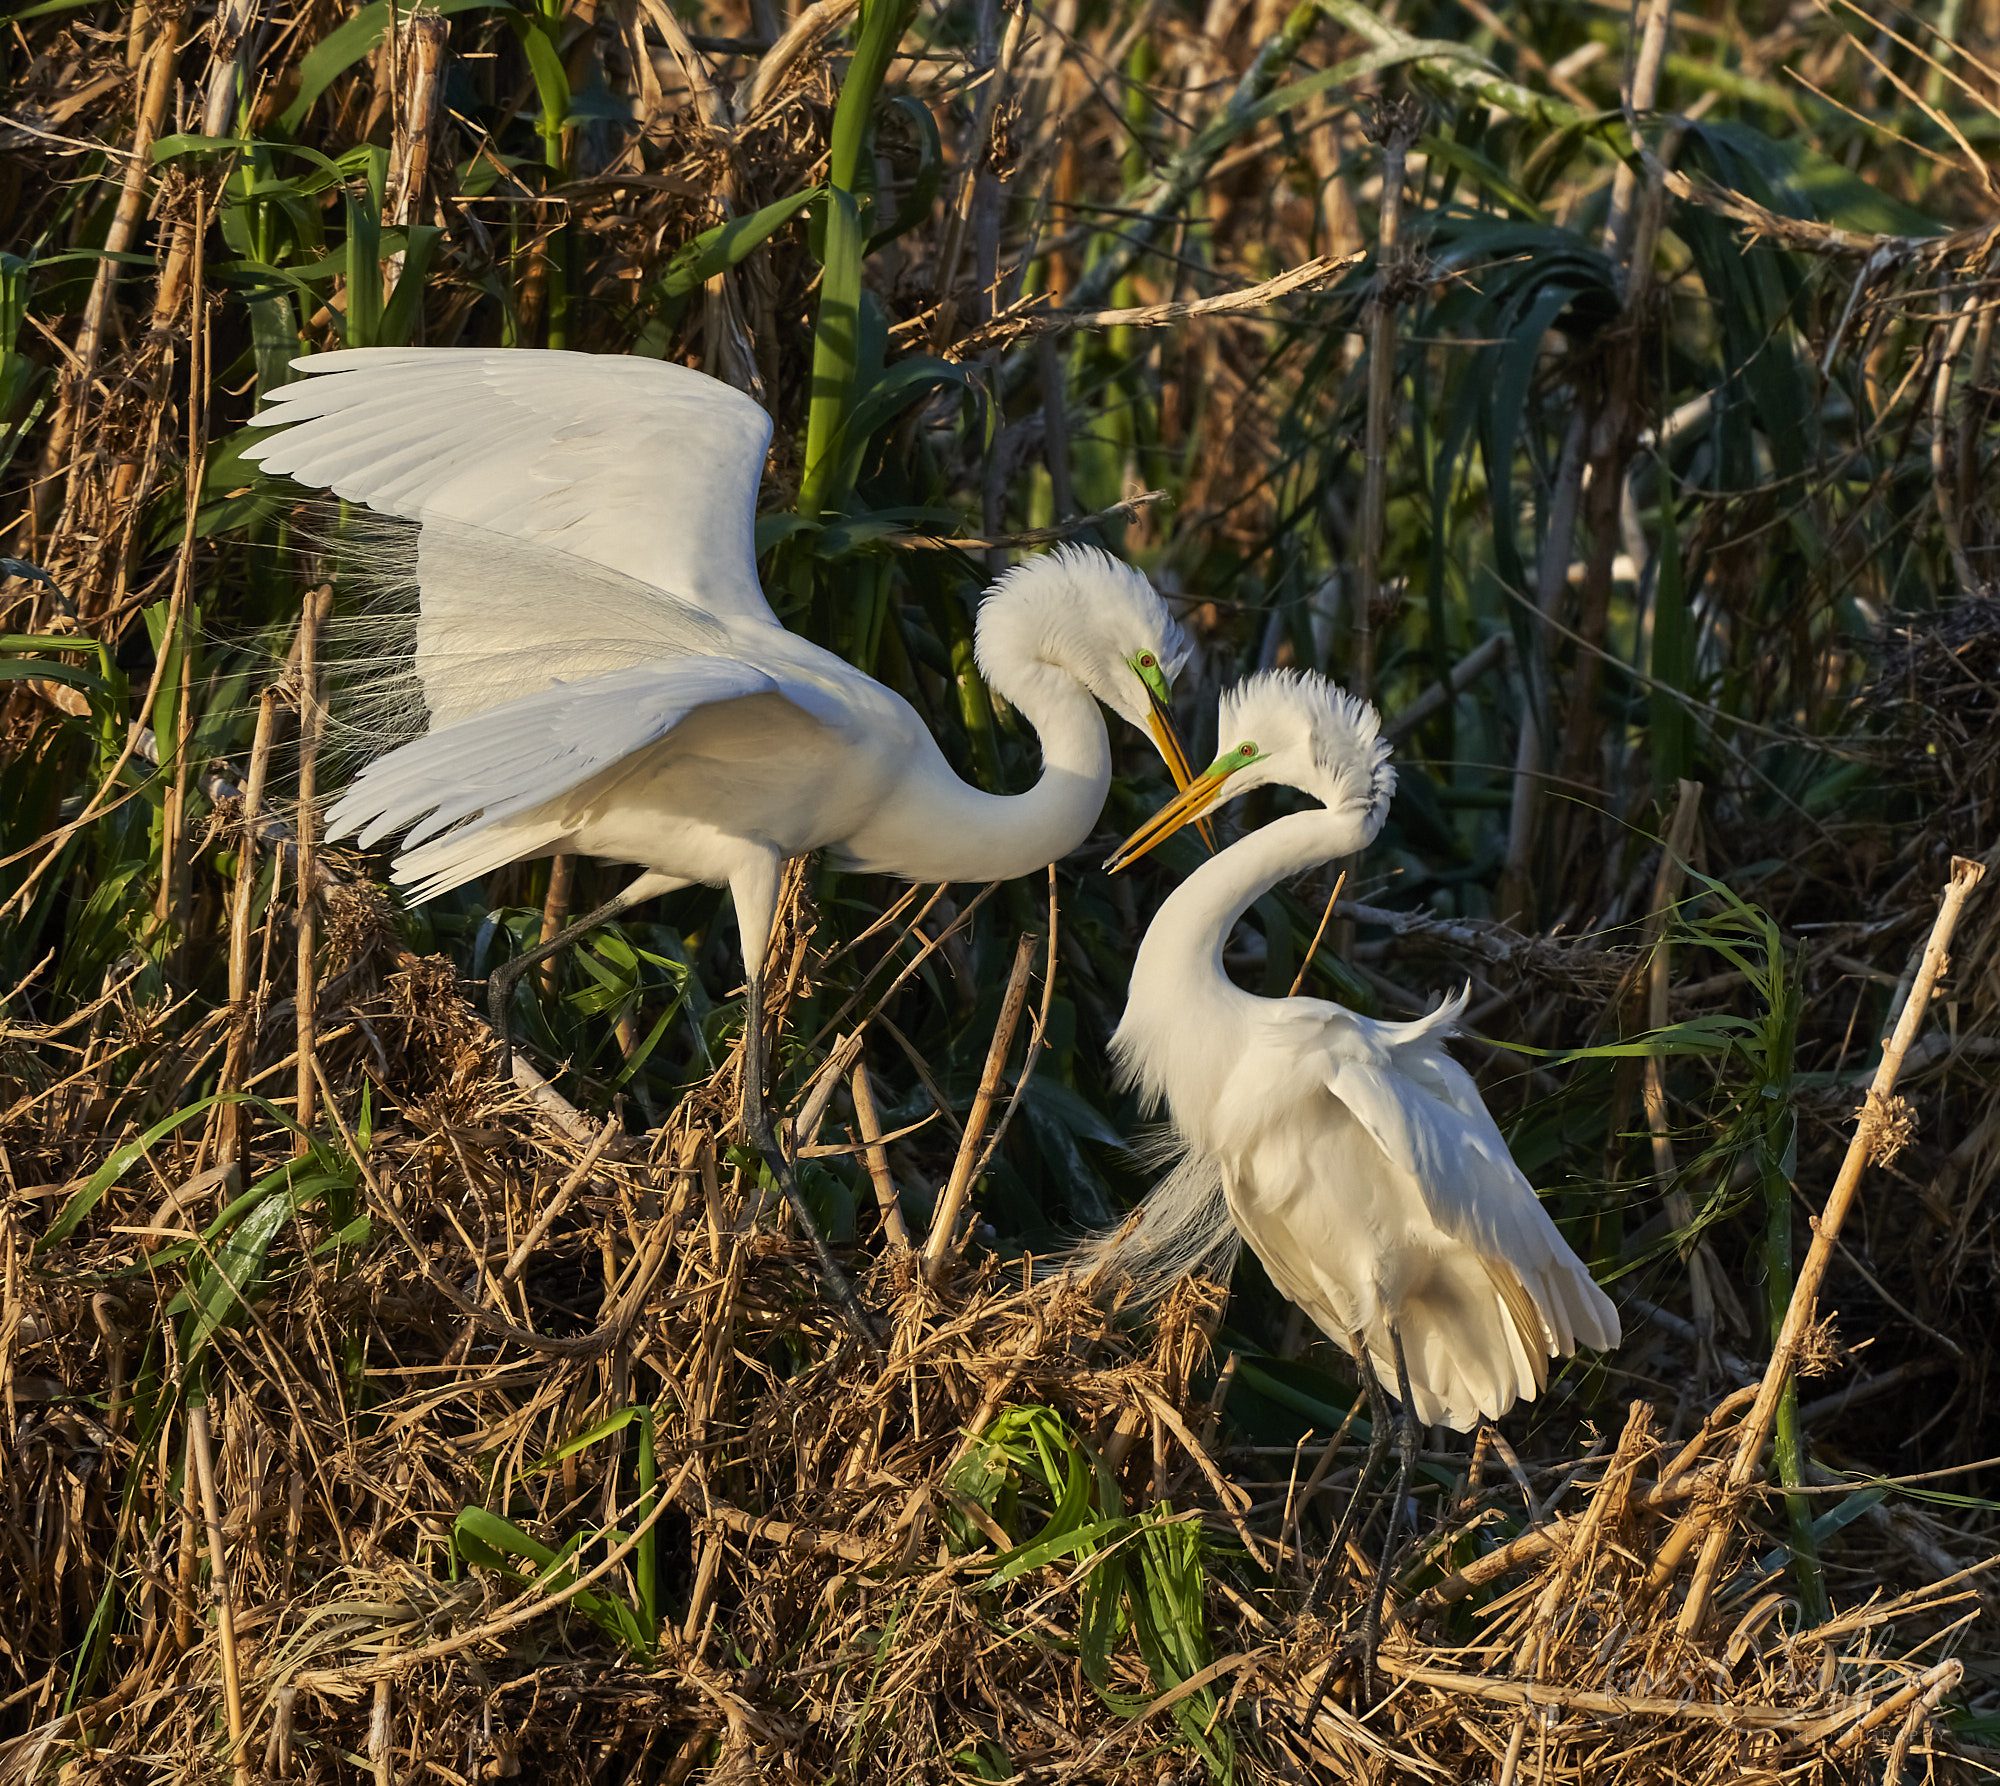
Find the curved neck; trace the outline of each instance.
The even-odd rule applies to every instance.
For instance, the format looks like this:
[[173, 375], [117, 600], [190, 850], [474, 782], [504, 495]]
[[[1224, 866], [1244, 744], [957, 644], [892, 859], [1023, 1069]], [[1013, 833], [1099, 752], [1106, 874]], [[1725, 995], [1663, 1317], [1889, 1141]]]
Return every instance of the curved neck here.
[[1236, 923], [1256, 900], [1281, 882], [1339, 856], [1353, 853], [1361, 841], [1351, 818], [1316, 808], [1277, 819], [1251, 832], [1198, 867], [1168, 896], [1147, 931], [1134, 966], [1132, 985], [1135, 997], [1143, 987], [1190, 990], [1195, 981], [1248, 998], [1227, 978], [1222, 953]]
[[896, 825], [902, 833], [895, 850], [895, 872], [916, 880], [990, 881], [1011, 878], [1043, 868], [1078, 848], [1098, 821], [1110, 783], [1111, 753], [1103, 716], [1095, 700], [1075, 677], [1051, 665], [1026, 666], [1002, 692], [1035, 729], [1041, 746], [1044, 768], [1033, 789], [1018, 795], [994, 795], [964, 783], [939, 760], [919, 798], [905, 799]]

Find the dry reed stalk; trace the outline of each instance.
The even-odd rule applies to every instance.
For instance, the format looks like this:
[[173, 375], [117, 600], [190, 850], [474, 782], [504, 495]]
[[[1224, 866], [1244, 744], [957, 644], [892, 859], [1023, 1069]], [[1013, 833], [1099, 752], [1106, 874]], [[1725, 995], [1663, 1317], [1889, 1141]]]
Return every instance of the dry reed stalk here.
[[[404, 229], [417, 220], [429, 192], [431, 159], [441, 112], [449, 28], [448, 18], [420, 5], [409, 12], [399, 31], [397, 43], [398, 106], [385, 191], [385, 213], [390, 223]], [[391, 256], [385, 296], [400, 275], [403, 256]]]
[[567, 1208], [572, 1198], [589, 1178], [598, 1161], [622, 1131], [622, 1126], [615, 1115], [607, 1118], [591, 1139], [582, 1158], [565, 1178], [554, 1196], [542, 1208], [533, 1224], [512, 1250], [501, 1272], [501, 1282], [510, 1283], [519, 1278], [530, 1262], [537, 1247]]
[[[1642, 931], [1642, 947], [1647, 961], [1646, 1020], [1648, 1028], [1661, 1032], [1668, 1026], [1671, 961], [1668, 929], [1683, 886], [1699, 820], [1703, 785], [1682, 779], [1654, 879], [1649, 914]], [[1666, 1188], [1664, 1203], [1668, 1219], [1678, 1233], [1692, 1233], [1695, 1213], [1687, 1190], [1677, 1182], [1677, 1166], [1670, 1129], [1664, 1062], [1652, 1053], [1642, 1062], [1642, 1101], [1651, 1142], [1656, 1181]], [[1698, 1235], [1681, 1246], [1680, 1255], [1687, 1269], [1692, 1318], [1703, 1358], [1712, 1358], [1718, 1341], [1715, 1288], [1717, 1265], [1707, 1241]]]
[[865, 1059], [855, 1061], [850, 1083], [858, 1135], [863, 1145], [863, 1157], [874, 1189], [884, 1237], [896, 1254], [912, 1251], [912, 1239], [905, 1221], [882, 1139], [882, 1128]]
[[257, 875], [257, 840], [275, 727], [276, 693], [268, 688], [260, 695], [246, 781], [243, 789], [237, 831], [237, 864], [231, 899], [228, 950], [228, 994], [231, 1017], [230, 1041], [219, 1078], [218, 1157], [237, 1173], [239, 1189], [248, 1168], [243, 1111], [236, 1099], [257, 1046], [258, 1010], [251, 991], [251, 946]]
[[[1535, 1562], [1563, 1545], [1574, 1527], [1574, 1516], [1567, 1516], [1530, 1530], [1425, 1588], [1415, 1604], [1415, 1610], [1442, 1609], [1527, 1563]], [[1698, 1433], [1661, 1469], [1653, 1486], [1632, 1500], [1643, 1511], [1657, 1511], [1703, 1493], [1714, 1483], [1717, 1471], [1701, 1461], [1711, 1440], [1729, 1418], [1754, 1398], [1755, 1386], [1747, 1386], [1726, 1397], [1712, 1410]]]
[[[1753, 1405], [1742, 1424], [1725, 1480], [1725, 1504], [1731, 1506], [1749, 1487], [1799, 1349], [1815, 1319], [1819, 1289], [1830, 1264], [1839, 1233], [1892, 1114], [1890, 1103], [1905, 1057], [1920, 1030], [1965, 901], [1985, 875], [1980, 863], [1956, 856], [1919, 965], [1857, 1117], [1855, 1130], [1825, 1205], [1814, 1223], [1814, 1238], [1794, 1282], [1791, 1298]], [[1705, 1529], [1694, 1574], [1675, 1623], [1685, 1637], [1701, 1630], [1731, 1527], [1714, 1509], [1689, 1515], [1686, 1526]]]
[[[152, 164], [151, 147], [169, 111], [179, 64], [184, 19], [178, 9], [167, 16], [145, 52], [131, 147], [126, 153], [124, 177], [74, 344], [68, 357], [65, 385], [48, 437], [34, 497], [37, 534], [47, 528], [58, 496], [67, 510], [74, 495], [79, 466], [72, 457], [103, 348], [121, 257], [131, 249], [143, 217]], [[131, 42], [139, 42], [136, 18]]]
[[817, 1139], [827, 1111], [862, 1052], [865, 1031], [857, 1030], [837, 1041], [814, 1073], [801, 1095], [797, 1112], [789, 1121], [793, 1157], [804, 1157], [817, 1150]]
[[1365, 699], [1372, 698], [1375, 678], [1375, 633], [1383, 601], [1382, 564], [1400, 312], [1406, 272], [1401, 220], [1408, 153], [1421, 135], [1426, 112], [1420, 101], [1405, 97], [1378, 101], [1367, 132], [1382, 149], [1381, 197], [1375, 258], [1376, 272], [1366, 307], [1367, 383], [1364, 428], [1364, 471], [1353, 608], [1350, 686]]
[[243, 1705], [241, 1676], [227, 1558], [210, 1432], [208, 1404], [205, 1398], [193, 1400], [187, 1411], [188, 1448], [195, 1467], [212, 1579], [233, 1778], [237, 1786], [248, 1786], [251, 1779]]
[[392, 1681], [386, 1676], [375, 1679], [373, 1688], [367, 1753], [375, 1786], [394, 1786], [393, 1723], [394, 1702]]
[[1285, 272], [1241, 288], [1198, 298], [1096, 310], [1031, 309], [1012, 311], [958, 341], [952, 351], [959, 356], [995, 344], [1008, 345], [1031, 338], [1039, 341], [1080, 331], [1119, 328], [1169, 328], [1195, 319], [1251, 316], [1282, 299], [1324, 291], [1344, 273], [1364, 263], [1366, 254], [1357, 251], [1343, 255], [1316, 257]]
[[325, 709], [318, 658], [320, 633], [332, 605], [331, 587], [324, 585], [307, 592], [301, 617], [298, 681], [300, 720], [299, 787], [294, 825], [297, 840], [295, 1018], [296, 1049], [295, 1154], [300, 1158], [309, 1153], [318, 1081], [314, 1049], [317, 1020], [318, 982], [317, 953], [320, 891], [317, 876], [317, 770], [325, 723]]
[[[565, 851], [551, 858], [549, 881], [541, 915], [538, 943], [546, 945], [558, 934], [567, 920], [573, 896], [576, 856]], [[556, 958], [550, 957], [536, 972], [536, 983], [544, 997], [554, 997], [560, 984]]]
[[1006, 1059], [1025, 1006], [1028, 981], [1039, 939], [1026, 935], [1019, 940], [1003, 998], [1002, 1006], [975, 1096], [948, 1179], [935, 1207], [923, 1257], [924, 1276], [932, 1283], [940, 1282], [956, 1250], [959, 1221], [980, 1157], [980, 1147], [1005, 1068]]
[[[217, 8], [211, 29], [206, 85], [200, 129], [211, 138], [233, 135], [238, 97], [244, 86], [244, 65], [255, 42], [261, 0], [225, 0]], [[177, 313], [206, 234], [207, 219], [199, 214], [183, 219], [173, 232], [171, 248], [161, 269], [154, 302], [154, 327], [163, 330]], [[218, 170], [195, 176], [202, 199], [208, 203], [227, 175]], [[188, 387], [197, 395], [204, 389], [204, 381], [191, 375]]]
[[1287, 993], [1287, 997], [1298, 996], [1334, 916], [1336, 907], [1348, 878], [1348, 868], [1342, 867], [1338, 873], [1316, 929]]
[[185, 399], [186, 470], [184, 476], [185, 513], [165, 636], [178, 645], [178, 685], [175, 696], [171, 775], [161, 819], [160, 879], [157, 908], [163, 928], [178, 939], [176, 957], [184, 957], [189, 938], [188, 912], [191, 890], [185, 831], [194, 726], [193, 662], [195, 654], [193, 577], [207, 433], [208, 325], [204, 289], [204, 253], [208, 227], [207, 192], [198, 185], [193, 195], [192, 244], [189, 259], [188, 390]]

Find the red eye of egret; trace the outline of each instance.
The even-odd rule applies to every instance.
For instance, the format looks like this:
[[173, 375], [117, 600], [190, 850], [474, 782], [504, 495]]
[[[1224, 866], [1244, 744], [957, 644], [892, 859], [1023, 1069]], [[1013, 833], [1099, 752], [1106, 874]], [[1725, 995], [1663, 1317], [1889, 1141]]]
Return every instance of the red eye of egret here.
[[1150, 654], [1142, 654], [1140, 661], [1141, 667], [1149, 669], [1155, 667], [1155, 658]]
[[1246, 759], [1252, 757], [1256, 754], [1257, 748], [1253, 742], [1244, 742], [1238, 746], [1238, 754]]

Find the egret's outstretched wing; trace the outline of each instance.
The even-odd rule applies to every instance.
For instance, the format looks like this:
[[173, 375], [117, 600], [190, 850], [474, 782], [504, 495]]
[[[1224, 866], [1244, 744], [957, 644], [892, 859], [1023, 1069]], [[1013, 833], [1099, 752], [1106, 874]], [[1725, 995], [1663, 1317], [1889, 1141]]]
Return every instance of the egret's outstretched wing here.
[[821, 690], [733, 658], [689, 658], [551, 687], [427, 734], [368, 765], [327, 814], [329, 837], [355, 836], [364, 848], [404, 832], [394, 878], [419, 903], [559, 839], [572, 821], [564, 801], [586, 802], [592, 785], [667, 740], [695, 714], [738, 703], [762, 702], [778, 710], [764, 715], [760, 730], [773, 734], [784, 720], [810, 730], [828, 747], [837, 742], [838, 717]]
[[651, 359], [555, 351], [385, 348], [331, 351], [293, 362], [307, 377], [271, 392], [258, 421], [277, 430], [245, 450], [269, 472], [321, 487], [386, 514], [422, 523], [439, 521], [558, 550], [671, 594], [723, 620], [776, 625], [757, 578], [754, 539], [756, 496], [773, 425], [753, 399], [690, 368]]
[[[1436, 1225], [1487, 1259], [1508, 1266], [1533, 1298], [1553, 1349], [1566, 1355], [1579, 1343], [1605, 1349], [1617, 1343], [1620, 1327], [1615, 1309], [1558, 1231], [1515, 1162], [1468, 1074], [1446, 1054], [1436, 1033], [1421, 1033], [1389, 1053], [1389, 1065], [1369, 1049], [1344, 1047], [1339, 1023], [1330, 1026], [1325, 1083], [1394, 1164], [1414, 1180]], [[1361, 1022], [1342, 1013], [1350, 1027]]]
[[651, 586], [553, 547], [503, 537], [457, 522], [414, 523], [355, 511], [342, 518], [324, 541], [339, 563], [343, 597], [322, 640], [338, 749], [362, 760], [383, 754], [413, 737], [553, 685], [683, 657], [734, 655], [742, 643], [718, 618]]

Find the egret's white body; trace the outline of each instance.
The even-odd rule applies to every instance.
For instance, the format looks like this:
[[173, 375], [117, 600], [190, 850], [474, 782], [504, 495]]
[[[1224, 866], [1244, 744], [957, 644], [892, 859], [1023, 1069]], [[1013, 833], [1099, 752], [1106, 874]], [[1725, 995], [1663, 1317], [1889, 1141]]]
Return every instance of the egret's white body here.
[[1221, 957], [1233, 927], [1252, 903], [1284, 879], [1363, 849], [1380, 829], [1395, 782], [1373, 709], [1314, 677], [1260, 676], [1223, 696], [1222, 757], [1126, 849], [1127, 860], [1211, 803], [1269, 781], [1300, 788], [1324, 805], [1267, 823], [1198, 867], [1165, 901], [1142, 942], [1113, 1049], [1124, 1075], [1167, 1112], [1187, 1159], [1143, 1207], [1138, 1225], [1104, 1244], [1159, 1280], [1244, 1239], [1280, 1289], [1344, 1346], [1358, 1343], [1383, 1388], [1398, 1393], [1395, 1342], [1400, 1335], [1417, 1419], [1466, 1430], [1543, 1388], [1550, 1358], [1618, 1343], [1618, 1313], [1560, 1234], [1514, 1162], [1472, 1079], [1446, 1051], [1464, 995], [1414, 1023], [1376, 1022], [1323, 999], [1255, 997], [1231, 983]]
[[997, 797], [963, 783], [905, 699], [777, 622], [757, 580], [753, 520], [771, 420], [752, 399], [690, 369], [658, 361], [542, 351], [383, 349], [331, 352], [295, 362], [310, 377], [273, 391], [260, 420], [275, 429], [247, 451], [266, 468], [418, 525], [413, 663], [425, 729], [367, 766], [329, 811], [329, 833], [370, 844], [404, 832], [393, 878], [420, 902], [515, 860], [571, 851], [644, 868], [626, 902], [698, 882], [731, 889], [751, 980], [760, 972], [785, 860], [826, 848], [846, 865], [916, 880], [993, 880], [1031, 872], [1075, 849], [1098, 820], [1112, 766], [1099, 701], [1165, 740], [1159, 708], [1186, 644], [1144, 576], [1098, 552], [1066, 548], [1005, 574], [979, 609], [977, 655], [990, 684], [1037, 729], [1045, 770], [1031, 792]]

